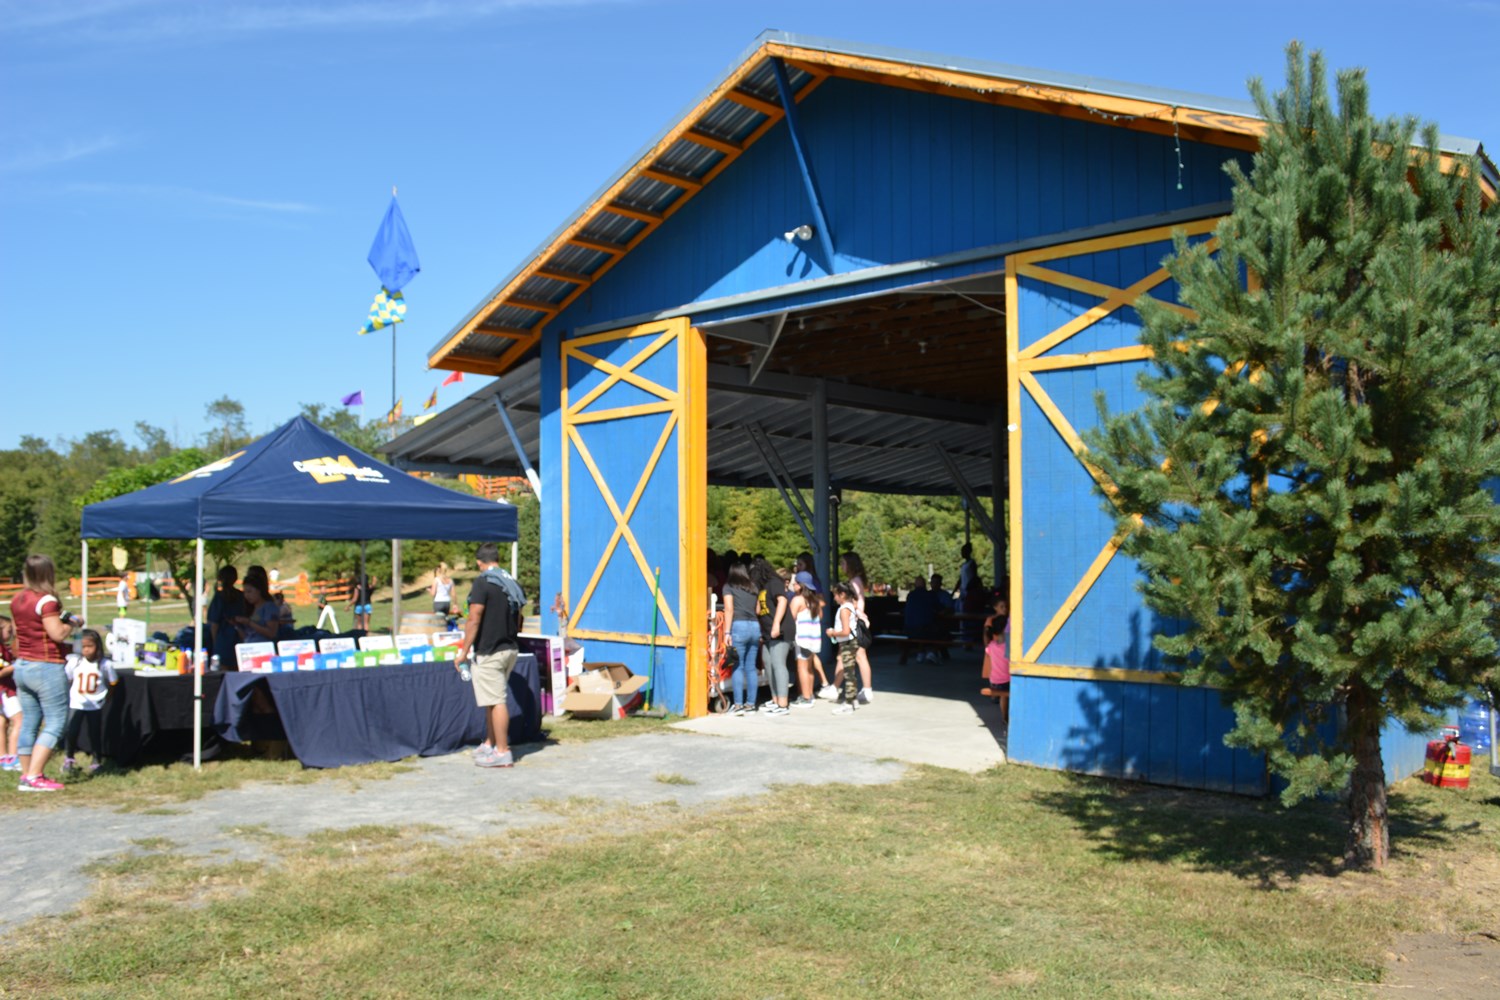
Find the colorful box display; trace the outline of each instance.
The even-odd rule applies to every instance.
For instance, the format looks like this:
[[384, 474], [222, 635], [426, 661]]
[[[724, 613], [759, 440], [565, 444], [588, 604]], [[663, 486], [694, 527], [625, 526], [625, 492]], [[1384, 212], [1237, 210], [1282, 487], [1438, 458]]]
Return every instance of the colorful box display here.
[[272, 669], [271, 659], [276, 655], [275, 643], [269, 642], [257, 642], [236, 644], [236, 658], [241, 671], [254, 672], [267, 672]]

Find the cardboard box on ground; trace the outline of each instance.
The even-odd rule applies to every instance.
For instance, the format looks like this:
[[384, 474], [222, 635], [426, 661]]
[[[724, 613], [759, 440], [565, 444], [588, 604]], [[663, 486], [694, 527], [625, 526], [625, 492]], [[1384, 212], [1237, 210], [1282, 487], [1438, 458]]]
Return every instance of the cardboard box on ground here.
[[622, 718], [642, 699], [641, 691], [648, 679], [635, 674], [622, 663], [586, 663], [582, 672], [568, 687], [564, 703], [567, 711], [574, 717], [612, 719]]

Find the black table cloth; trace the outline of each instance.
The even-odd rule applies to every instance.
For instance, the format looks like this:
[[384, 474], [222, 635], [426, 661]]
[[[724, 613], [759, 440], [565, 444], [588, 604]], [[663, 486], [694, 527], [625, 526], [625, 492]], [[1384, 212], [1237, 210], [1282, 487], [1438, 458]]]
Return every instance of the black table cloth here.
[[[264, 736], [248, 709], [253, 690], [260, 684], [269, 692], [292, 752], [306, 766], [320, 768], [450, 753], [482, 742], [486, 733], [484, 712], [475, 703], [472, 685], [463, 681], [450, 662], [331, 670], [225, 675], [212, 713], [217, 730], [224, 738], [235, 741]], [[540, 675], [535, 656], [521, 653], [511, 677], [508, 694], [510, 721], [508, 736], [513, 745], [541, 739]]]
[[[111, 688], [105, 701], [101, 728], [105, 755], [118, 763], [129, 764], [146, 749], [164, 749], [175, 754], [191, 749], [191, 731], [193, 723], [193, 679], [191, 675], [140, 676], [133, 668], [118, 668], [119, 682]], [[225, 674], [210, 672], [203, 675], [204, 723], [205, 732], [211, 733], [213, 707]], [[80, 729], [79, 748], [92, 755], [98, 755], [85, 726]]]

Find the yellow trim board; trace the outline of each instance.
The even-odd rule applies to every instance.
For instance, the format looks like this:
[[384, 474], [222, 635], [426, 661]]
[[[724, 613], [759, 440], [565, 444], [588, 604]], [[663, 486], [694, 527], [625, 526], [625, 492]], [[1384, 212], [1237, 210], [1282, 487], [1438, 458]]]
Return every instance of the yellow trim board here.
[[707, 567], [702, 555], [708, 548], [707, 523], [707, 404], [708, 400], [706, 340], [699, 328], [691, 327], [682, 335], [682, 378], [678, 386], [683, 408], [679, 429], [679, 455], [682, 495], [682, 539], [684, 592], [682, 609], [689, 643], [686, 657], [685, 712], [690, 717], [707, 713], [707, 621], [706, 617]]
[[[641, 634], [585, 629], [570, 628], [569, 633], [570, 638], [591, 639], [640, 645], [649, 645], [652, 640], [650, 634]], [[655, 640], [656, 645], [668, 647], [685, 648], [688, 640], [681, 636], [658, 634]]]
[[1011, 675], [1060, 679], [1098, 681], [1116, 681], [1181, 687], [1181, 673], [1120, 668], [1102, 668], [1039, 664], [1028, 662], [1020, 662], [1011, 664]]
[[1026, 661], [1034, 662], [1041, 656], [1104, 571], [1120, 548], [1121, 539], [1113, 536], [1105, 545], [1049, 623], [1043, 630], [1030, 650], [1026, 653]]
[[1225, 217], [1221, 216], [1182, 223], [1166, 225], [1079, 241], [1019, 252], [1013, 256], [1017, 264], [1030, 264], [1155, 242], [1170, 241], [1174, 233], [1180, 231], [1189, 236], [1212, 232]]
[[1006, 349], [1008, 492], [1009, 528], [1008, 546], [1010, 581], [1009, 606], [1011, 659], [1021, 660], [1024, 640], [1023, 572], [1022, 465], [1021, 403], [1019, 347], [1018, 287], [1016, 273], [1016, 256], [1006, 257], [1004, 282], [1006, 298], [1005, 323]]
[[[656, 588], [652, 569], [628, 523], [658, 461], [671, 432], [677, 427], [675, 413], [668, 421], [631, 500], [628, 513], [622, 512], [590, 452], [576, 429], [568, 424], [566, 431], [616, 522], [616, 537], [612, 541], [624, 540], [640, 571], [649, 593]], [[584, 596], [572, 611], [572, 622], [577, 623], [608, 563], [607, 556], [613, 553], [613, 543], [596, 567]], [[657, 594], [657, 604], [669, 634], [680, 635], [681, 631], [671, 610], [664, 602], [663, 594]]]

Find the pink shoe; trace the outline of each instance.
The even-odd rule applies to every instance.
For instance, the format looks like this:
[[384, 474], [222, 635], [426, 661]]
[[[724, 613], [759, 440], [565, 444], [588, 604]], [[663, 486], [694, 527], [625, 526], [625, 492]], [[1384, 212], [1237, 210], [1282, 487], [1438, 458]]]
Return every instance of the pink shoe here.
[[51, 792], [63, 790], [64, 786], [60, 783], [41, 775], [31, 777], [22, 777], [18, 786], [18, 791], [27, 792]]

